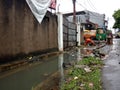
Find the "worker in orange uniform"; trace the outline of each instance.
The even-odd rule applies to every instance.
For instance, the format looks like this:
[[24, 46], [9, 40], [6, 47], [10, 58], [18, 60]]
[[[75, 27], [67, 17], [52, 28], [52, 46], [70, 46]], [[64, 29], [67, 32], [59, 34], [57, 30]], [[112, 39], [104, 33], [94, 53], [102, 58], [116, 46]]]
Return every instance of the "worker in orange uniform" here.
[[85, 46], [89, 44], [91, 44], [95, 46], [95, 44], [93, 40], [89, 37], [86, 37], [85, 40], [84, 46], [85, 44]]

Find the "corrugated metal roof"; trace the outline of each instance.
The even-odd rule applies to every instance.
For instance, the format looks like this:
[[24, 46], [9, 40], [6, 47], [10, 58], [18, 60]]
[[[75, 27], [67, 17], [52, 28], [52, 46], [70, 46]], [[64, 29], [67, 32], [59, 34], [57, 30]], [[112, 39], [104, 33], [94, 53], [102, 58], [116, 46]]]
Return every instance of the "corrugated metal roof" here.
[[[86, 10], [84, 11], [76, 12], [76, 21], [80, 21], [82, 23], [88, 23], [88, 21], [94, 23], [94, 24], [98, 24], [99, 28], [103, 28], [104, 26], [104, 21], [105, 15], [104, 14], [100, 14], [95, 12], [91, 12], [91, 11]], [[63, 15], [69, 18], [67, 19], [72, 22], [73, 20], [73, 13], [68, 13], [66, 14]]]

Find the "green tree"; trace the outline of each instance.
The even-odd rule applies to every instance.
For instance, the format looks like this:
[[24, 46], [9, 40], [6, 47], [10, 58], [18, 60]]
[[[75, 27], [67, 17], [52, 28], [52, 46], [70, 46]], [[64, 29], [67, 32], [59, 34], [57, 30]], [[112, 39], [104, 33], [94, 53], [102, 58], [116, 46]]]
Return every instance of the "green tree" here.
[[113, 17], [115, 21], [114, 26], [113, 24], [113, 28], [118, 29], [120, 29], [120, 9], [118, 9], [118, 10], [114, 12]]

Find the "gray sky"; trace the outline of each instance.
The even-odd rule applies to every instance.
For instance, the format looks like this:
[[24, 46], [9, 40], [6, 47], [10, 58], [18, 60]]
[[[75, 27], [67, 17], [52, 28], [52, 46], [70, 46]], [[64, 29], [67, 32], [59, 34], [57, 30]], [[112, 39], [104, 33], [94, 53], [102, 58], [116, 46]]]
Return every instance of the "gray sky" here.
[[[120, 0], [76, 0], [76, 9], [77, 11], [88, 10], [102, 14], [105, 14], [106, 15], [106, 19], [110, 20], [109, 21], [108, 28], [111, 29], [114, 23], [114, 18], [113, 20], [112, 16], [114, 12], [114, 11], [120, 9]], [[59, 11], [65, 13], [74, 11], [73, 10], [73, 6], [72, 8], [73, 4], [72, 6], [72, 0], [58, 0], [59, 5], [60, 3]]]

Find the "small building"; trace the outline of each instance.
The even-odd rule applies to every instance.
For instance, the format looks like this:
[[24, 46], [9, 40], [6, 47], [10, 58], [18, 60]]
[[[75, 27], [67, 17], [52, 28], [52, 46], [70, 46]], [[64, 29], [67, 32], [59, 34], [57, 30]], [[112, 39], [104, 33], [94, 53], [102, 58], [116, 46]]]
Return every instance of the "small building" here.
[[[100, 14], [95, 12], [90, 12], [92, 11], [84, 10], [86, 11], [82, 11], [76, 12], [76, 17], [75, 15], [76, 19], [76, 23], [80, 22], [81, 26], [81, 41], [83, 42], [84, 41], [83, 32], [85, 30], [96, 30], [98, 28], [102, 28], [102, 30], [105, 26], [105, 15], [104, 14]], [[68, 20], [72, 22], [73, 22], [73, 13], [68, 13], [63, 15], [66, 17], [67, 17]]]

